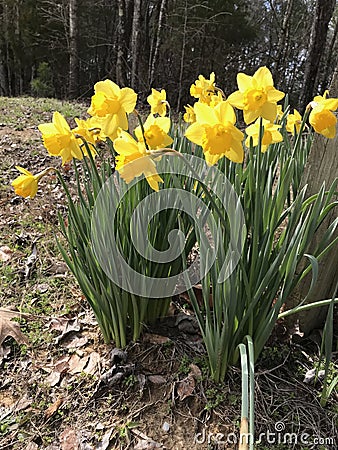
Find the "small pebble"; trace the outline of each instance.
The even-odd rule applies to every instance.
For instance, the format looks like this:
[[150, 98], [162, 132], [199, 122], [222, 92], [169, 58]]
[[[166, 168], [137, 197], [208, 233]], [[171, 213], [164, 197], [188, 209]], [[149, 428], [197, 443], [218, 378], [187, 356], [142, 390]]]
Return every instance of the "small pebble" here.
[[165, 432], [169, 432], [170, 428], [170, 426], [168, 422], [164, 422], [162, 426], [162, 430]]

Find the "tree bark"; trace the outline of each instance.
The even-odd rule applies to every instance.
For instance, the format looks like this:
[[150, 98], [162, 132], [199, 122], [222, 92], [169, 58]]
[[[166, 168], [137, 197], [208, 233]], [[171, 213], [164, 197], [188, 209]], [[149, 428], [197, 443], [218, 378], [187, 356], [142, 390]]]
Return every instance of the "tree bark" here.
[[181, 50], [180, 67], [179, 80], [178, 89], [177, 110], [178, 111], [180, 111], [181, 105], [181, 100], [182, 96], [184, 65], [185, 58], [186, 42], [187, 31], [188, 11], [188, 5], [187, 0], [185, 0], [184, 13], [184, 21], [183, 28], [182, 45]]
[[167, 0], [162, 0], [161, 3], [159, 13], [157, 30], [156, 31], [156, 35], [155, 46], [151, 61], [149, 80], [149, 85], [151, 88], [154, 82], [155, 74], [156, 67], [158, 60], [159, 51], [161, 43], [162, 30], [164, 21], [165, 12], [167, 4]]
[[[335, 139], [326, 139], [323, 135], [316, 134], [311, 149], [310, 153], [301, 182], [302, 186], [307, 185], [307, 196], [309, 197], [319, 191], [323, 182], [328, 190], [338, 173], [338, 160], [337, 156], [338, 138], [338, 129]], [[310, 303], [321, 300], [329, 299], [338, 294], [334, 292], [338, 277], [338, 250], [336, 245], [328, 254], [323, 257], [319, 264], [319, 272], [317, 282], [306, 303]], [[315, 308], [296, 315], [290, 316], [289, 324], [299, 321], [301, 331], [307, 334], [313, 329], [321, 327], [325, 321], [327, 308]], [[305, 298], [309, 289], [311, 282], [311, 274], [309, 274], [301, 283], [292, 297], [288, 300], [287, 309], [297, 305], [301, 300]], [[335, 207], [328, 215], [317, 232], [308, 252], [310, 254], [332, 222], [337, 218], [338, 207]], [[337, 67], [330, 88], [330, 97], [338, 97], [338, 65]], [[334, 235], [338, 236], [338, 229]]]
[[141, 0], [134, 0], [133, 20], [132, 25], [131, 48], [131, 87], [135, 90], [137, 90], [139, 81], [138, 79], [139, 63], [139, 54], [140, 44], [139, 46], [140, 38], [140, 27], [141, 5]]
[[68, 96], [71, 98], [75, 98], [78, 96], [79, 78], [79, 70], [78, 47], [78, 16], [77, 11], [78, 7], [77, 0], [70, 0], [69, 5], [69, 85]]
[[330, 68], [332, 64], [335, 46], [337, 38], [338, 32], [338, 17], [336, 17], [335, 25], [334, 28], [330, 42], [329, 46], [328, 47], [327, 56], [324, 73], [322, 81], [322, 85], [325, 87], [328, 83], [329, 74], [330, 72]]
[[283, 75], [285, 67], [286, 58], [288, 51], [289, 42], [289, 37], [290, 19], [292, 15], [293, 4], [293, 0], [288, 0], [285, 11], [278, 41], [277, 50], [276, 61], [274, 73], [274, 78], [275, 86], [279, 84], [280, 80]]
[[3, 0], [0, 3], [1, 10], [0, 23], [0, 35], [3, 37], [0, 41], [0, 96], [9, 96], [10, 92], [9, 82], [8, 77], [8, 69], [7, 64], [8, 56], [7, 58], [8, 35], [8, 30], [7, 9], [7, 5]]
[[307, 105], [312, 99], [316, 83], [318, 73], [323, 52], [323, 48], [325, 47], [329, 23], [332, 17], [336, 4], [336, 0], [316, 0], [316, 4], [315, 15], [310, 37], [309, 49], [305, 69], [303, 90], [301, 100], [301, 107], [304, 111]]
[[126, 59], [125, 50], [126, 47], [125, 42], [125, 24], [126, 8], [124, 0], [118, 0], [117, 4], [118, 6], [118, 14], [117, 31], [116, 35], [117, 39], [117, 47], [116, 70], [116, 80], [117, 84], [124, 86], [126, 85], [126, 78], [125, 63]]

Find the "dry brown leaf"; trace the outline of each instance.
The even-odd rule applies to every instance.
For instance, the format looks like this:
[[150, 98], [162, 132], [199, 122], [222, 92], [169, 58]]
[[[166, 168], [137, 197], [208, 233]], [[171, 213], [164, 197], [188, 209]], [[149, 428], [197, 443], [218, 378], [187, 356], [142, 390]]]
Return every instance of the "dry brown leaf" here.
[[62, 339], [62, 343], [61, 344], [62, 346], [69, 349], [74, 348], [78, 348], [84, 346], [88, 341], [88, 337], [83, 335], [80, 333], [77, 334], [73, 332], [72, 332], [66, 335], [66, 337]]
[[1, 246], [0, 249], [0, 261], [6, 262], [10, 260], [12, 256], [13, 251], [7, 246]]
[[25, 450], [38, 450], [38, 445], [34, 442], [29, 442], [26, 447]]
[[151, 383], [156, 384], [162, 384], [166, 383], [167, 379], [160, 375], [151, 375], [147, 377], [149, 378], [148, 379]]
[[47, 376], [45, 380], [47, 384], [48, 384], [52, 387], [57, 385], [60, 382], [61, 376], [60, 372], [54, 371]]
[[61, 374], [67, 372], [69, 369], [69, 364], [70, 356], [68, 355], [64, 356], [63, 356], [56, 361], [54, 365], [54, 371], [58, 372]]
[[147, 450], [162, 449], [164, 448], [163, 445], [152, 440], [141, 440], [134, 447], [134, 450]]
[[69, 372], [72, 374], [74, 374], [83, 372], [84, 368], [87, 364], [88, 362], [89, 356], [83, 358], [79, 357], [75, 352], [71, 357], [69, 361]]
[[98, 443], [96, 447], [96, 450], [106, 450], [110, 444], [110, 439], [114, 428], [112, 428], [108, 430], [104, 435], [101, 442]]
[[59, 335], [56, 339], [56, 343], [58, 343], [68, 337], [69, 334], [73, 334], [76, 332], [80, 331], [81, 327], [80, 322], [79, 324], [78, 318], [72, 319], [66, 319], [62, 317], [58, 318], [55, 318], [51, 320], [49, 327], [50, 329], [55, 330], [61, 331], [61, 335]]
[[30, 406], [31, 406], [32, 402], [32, 399], [26, 396], [23, 396], [18, 400], [13, 408], [13, 411], [17, 413], [18, 412], [24, 410]]
[[60, 438], [61, 450], [79, 450], [79, 441], [77, 436], [77, 432], [73, 429], [71, 428], [67, 428], [61, 433]]
[[189, 374], [186, 378], [178, 382], [177, 392], [179, 396], [181, 401], [192, 394], [195, 388], [195, 381], [193, 376]]
[[47, 419], [51, 417], [60, 407], [63, 403], [64, 402], [64, 398], [63, 397], [59, 397], [56, 401], [45, 410], [45, 416]]
[[37, 257], [37, 248], [36, 243], [35, 241], [32, 245], [32, 251], [28, 258], [27, 258], [25, 266], [25, 279], [28, 279], [30, 276], [35, 266]]
[[202, 374], [202, 373], [199, 367], [196, 365], [192, 363], [189, 365], [190, 371], [189, 375], [191, 375], [196, 379], [201, 378]]
[[98, 369], [99, 364], [100, 360], [100, 355], [96, 352], [92, 352], [89, 356], [89, 361], [87, 367], [85, 367], [84, 372], [90, 375], [94, 375]]
[[163, 344], [169, 342], [170, 340], [168, 337], [160, 335], [149, 333], [145, 333], [143, 336], [143, 340], [144, 342], [148, 342], [154, 344]]
[[26, 317], [27, 315], [22, 314], [18, 311], [13, 310], [4, 308], [0, 308], [0, 346], [2, 346], [3, 341], [9, 336], [13, 337], [19, 344], [24, 344], [28, 345], [29, 343], [28, 338], [21, 332], [20, 327], [18, 323], [11, 320], [14, 318]]

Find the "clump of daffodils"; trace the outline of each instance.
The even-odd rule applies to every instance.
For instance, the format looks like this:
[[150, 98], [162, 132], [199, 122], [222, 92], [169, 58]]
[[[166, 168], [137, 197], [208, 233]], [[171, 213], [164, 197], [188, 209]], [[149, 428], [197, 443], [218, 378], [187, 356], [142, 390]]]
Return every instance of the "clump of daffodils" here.
[[[137, 95], [132, 88], [121, 88], [111, 80], [96, 82], [88, 113], [90, 117], [86, 120], [75, 119], [77, 126], [72, 130], [64, 117], [58, 111], [53, 114], [52, 122], [39, 125], [44, 145], [51, 156], [60, 157], [63, 165], [73, 159], [81, 159], [97, 153], [96, 144], [101, 141], [112, 141], [116, 154], [116, 169], [126, 183], [143, 174], [152, 188], [157, 191], [162, 180], [156, 169], [156, 157], [164, 151], [176, 152], [172, 147], [173, 140], [170, 134], [171, 120], [167, 115], [169, 108], [165, 89], [159, 91], [153, 89], [147, 99], [151, 110], [145, 121], [135, 128], [134, 133], [130, 135], [128, 116], [136, 112]], [[237, 74], [238, 90], [232, 93], [226, 98], [222, 90], [217, 87], [214, 72], [207, 79], [202, 75], [191, 85], [190, 94], [196, 100], [194, 104], [185, 106], [184, 119], [188, 124], [185, 134], [187, 139], [201, 147], [208, 165], [214, 165], [223, 157], [239, 164], [243, 163], [247, 149], [251, 142], [256, 147], [261, 136], [261, 152], [267, 151], [271, 145], [283, 141], [279, 121], [283, 114], [281, 106], [277, 103], [284, 98], [285, 94], [274, 87], [272, 75], [268, 68], [260, 67], [252, 76], [242, 73]], [[335, 137], [337, 119], [334, 113], [338, 108], [338, 98], [328, 98], [328, 90], [321, 96], [316, 96], [310, 104], [309, 122], [313, 129], [327, 138]], [[37, 194], [39, 180], [53, 168], [49, 168], [36, 175], [23, 168], [16, 167], [22, 174], [12, 182], [15, 192], [20, 196], [33, 198]], [[293, 135], [300, 132], [304, 118], [295, 110], [286, 117], [286, 130]], [[244, 132], [237, 127], [236, 109], [241, 110], [247, 127]]]

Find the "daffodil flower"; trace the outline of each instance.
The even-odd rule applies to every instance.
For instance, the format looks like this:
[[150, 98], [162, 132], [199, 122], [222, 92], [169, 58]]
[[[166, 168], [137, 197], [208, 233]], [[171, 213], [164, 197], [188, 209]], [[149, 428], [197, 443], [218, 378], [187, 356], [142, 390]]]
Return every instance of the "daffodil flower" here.
[[69, 162], [73, 158], [82, 159], [83, 155], [78, 142], [75, 136], [71, 130], [65, 118], [58, 112], [54, 112], [53, 116], [52, 123], [39, 124], [38, 128], [42, 134], [44, 144], [50, 155], [55, 156], [60, 156], [62, 159], [62, 164]]
[[282, 118], [284, 113], [282, 109], [282, 106], [281, 105], [277, 105], [277, 110], [276, 121], [279, 122], [280, 122]]
[[168, 134], [170, 128], [171, 122], [169, 117], [156, 117], [150, 113], [143, 125], [144, 133], [144, 137], [140, 126], [137, 127], [134, 132], [137, 138], [141, 143], [145, 139], [149, 149], [154, 149], [163, 148], [168, 146], [174, 141]]
[[328, 92], [326, 90], [323, 96], [316, 96], [310, 105], [313, 108], [309, 116], [309, 122], [316, 132], [323, 135], [327, 138], [334, 138], [336, 134], [336, 130], [337, 118], [333, 113], [338, 107], [338, 98], [327, 98]]
[[196, 122], [190, 125], [186, 131], [185, 136], [190, 140], [203, 148], [206, 161], [208, 165], [214, 165], [221, 157], [225, 156], [232, 161], [240, 163], [244, 160], [244, 152], [242, 142], [244, 136], [242, 132], [235, 127], [236, 116], [232, 107], [226, 102], [219, 103], [213, 108], [203, 103], [198, 102], [194, 104], [194, 109], [196, 116]]
[[266, 67], [262, 67], [257, 70], [253, 76], [249, 76], [243, 73], [239, 73], [237, 76], [237, 81], [239, 90], [231, 94], [228, 98], [228, 102], [233, 106], [239, 109], [243, 110], [244, 120], [247, 125], [254, 122], [259, 116], [271, 122], [275, 121], [277, 114], [277, 102], [283, 98], [285, 94], [282, 92], [275, 89], [273, 85], [273, 80], [271, 72]]
[[296, 129], [297, 134], [298, 133], [299, 133], [302, 121], [302, 117], [299, 112], [295, 109], [294, 108], [294, 113], [287, 116], [286, 130], [294, 135]]
[[184, 107], [186, 111], [183, 116], [183, 120], [187, 123], [193, 123], [196, 121], [196, 117], [194, 109], [191, 105], [186, 105], [188, 106], [184, 106]]
[[22, 173], [16, 179], [12, 181], [11, 185], [12, 185], [16, 194], [25, 198], [30, 197], [31, 199], [35, 197], [38, 189], [38, 183], [41, 178], [48, 173], [55, 170], [55, 169], [51, 167], [44, 170], [36, 175], [34, 175], [29, 171], [19, 166], [15, 166], [17, 170]]
[[204, 103], [210, 106], [211, 98], [215, 93], [216, 89], [215, 84], [215, 76], [214, 72], [212, 72], [209, 79], [206, 79], [203, 75], [199, 75], [198, 79], [192, 84], [190, 88], [190, 92], [191, 96], [199, 99], [199, 102]]
[[[91, 117], [85, 120], [83, 120], [75, 117], [75, 121], [77, 125], [72, 131], [76, 137], [80, 136], [93, 146], [98, 142], [105, 140], [106, 136], [102, 136], [101, 130], [102, 124], [99, 118], [95, 117]], [[86, 154], [85, 149], [83, 149], [85, 154]]]
[[127, 114], [131, 113], [135, 108], [137, 99], [137, 95], [132, 88], [121, 88], [111, 80], [107, 79], [96, 83], [94, 87], [95, 94], [92, 96], [90, 109], [89, 107], [88, 112], [91, 116], [96, 116], [101, 118], [102, 131], [104, 135], [114, 139], [117, 135], [117, 129], [120, 128], [125, 130], [128, 129], [128, 125]]
[[149, 184], [153, 190], [158, 191], [159, 189], [158, 183], [163, 181], [157, 172], [155, 163], [152, 158], [148, 153], [144, 142], [137, 141], [128, 133], [120, 129], [117, 132], [118, 137], [113, 142], [115, 150], [119, 154], [116, 158], [116, 169], [119, 173], [126, 183], [130, 183], [134, 178], [144, 174]]
[[[262, 123], [264, 132], [262, 137], [261, 150], [263, 153], [266, 151], [270, 144], [281, 142], [284, 140], [281, 134], [278, 130], [282, 126], [280, 125], [274, 124], [264, 119], [263, 118]], [[255, 123], [247, 127], [245, 131], [246, 131], [247, 136], [245, 144], [248, 148], [250, 145], [250, 138], [252, 138], [254, 146], [257, 146], [259, 141], [260, 125], [260, 119], [257, 119]]]
[[166, 115], [167, 102], [166, 97], [166, 92], [163, 88], [160, 92], [153, 88], [152, 89], [152, 93], [147, 97], [147, 101], [151, 107], [151, 114], [157, 114], [161, 116], [162, 117]]

